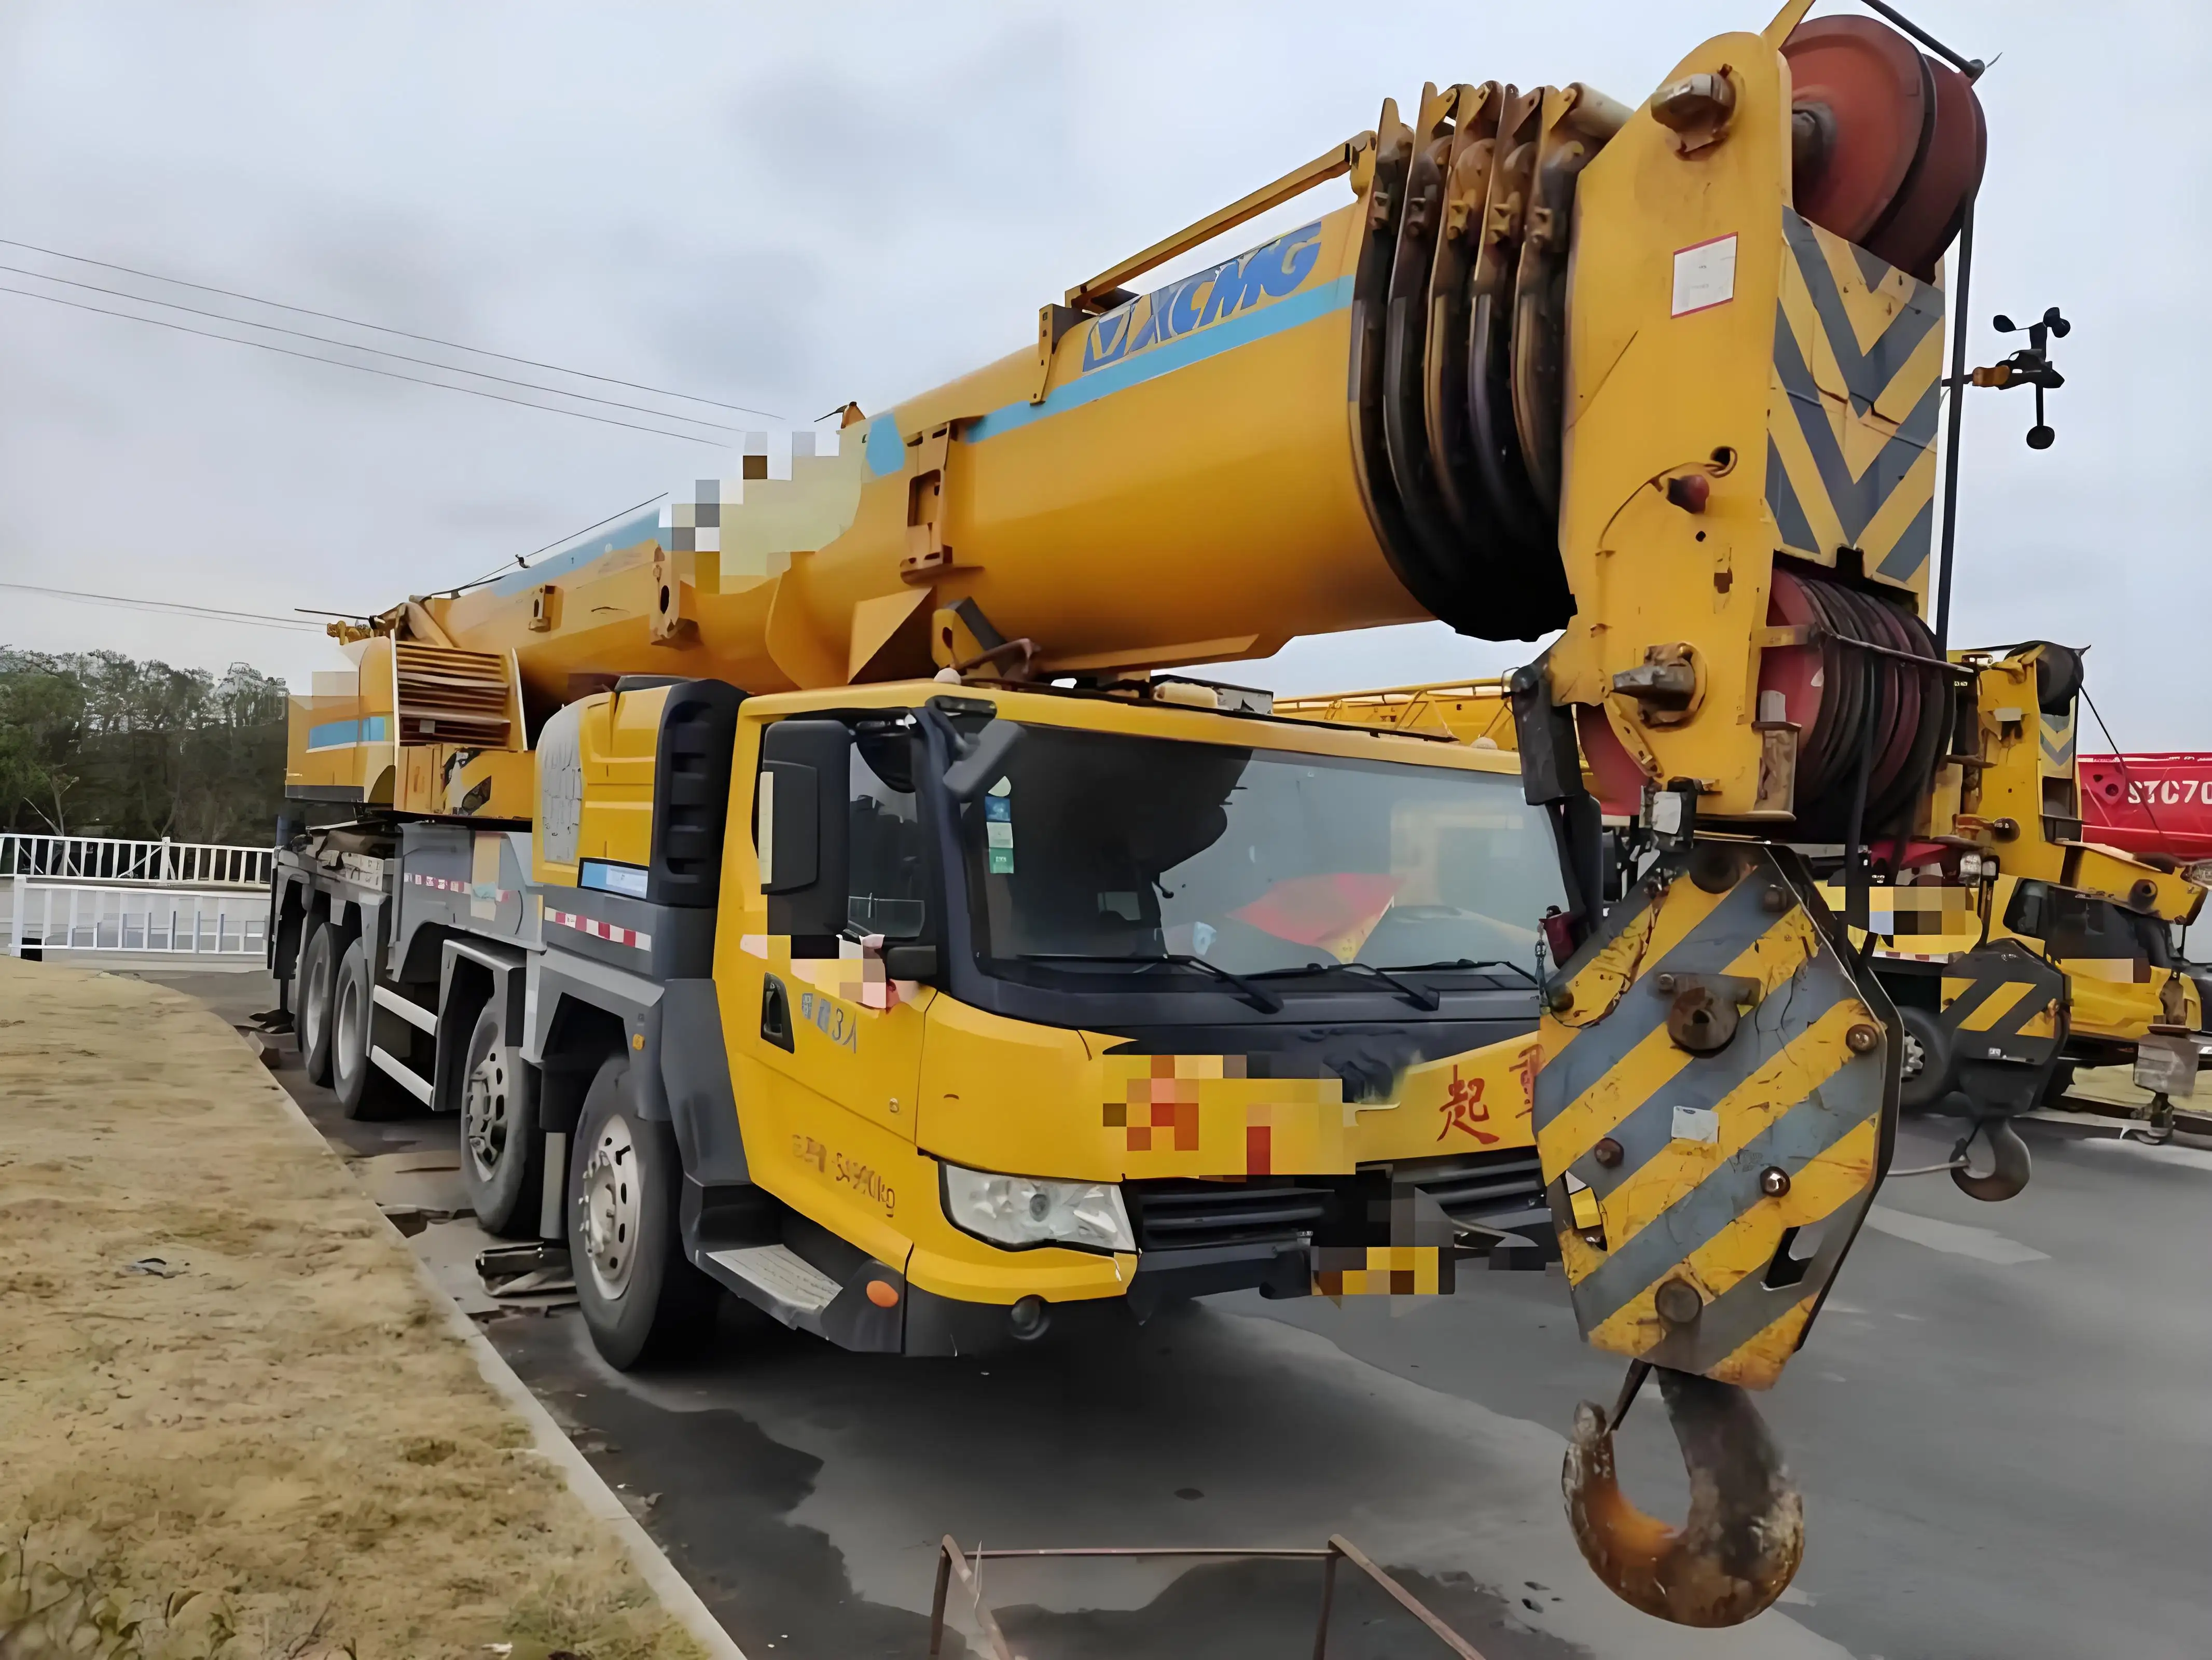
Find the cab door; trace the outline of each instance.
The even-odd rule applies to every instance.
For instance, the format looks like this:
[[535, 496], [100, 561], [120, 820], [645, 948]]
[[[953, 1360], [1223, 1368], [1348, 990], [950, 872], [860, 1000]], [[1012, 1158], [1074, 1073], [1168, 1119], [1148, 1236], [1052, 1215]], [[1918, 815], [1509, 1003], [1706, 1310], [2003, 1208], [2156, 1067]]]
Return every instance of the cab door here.
[[[914, 1146], [922, 1043], [931, 988], [888, 978], [879, 952], [860, 942], [877, 934], [893, 943], [921, 938], [929, 929], [924, 846], [910, 775], [900, 763], [908, 737], [890, 721], [864, 723], [860, 733], [845, 721], [797, 716], [766, 727], [751, 778], [754, 857], [730, 861], [747, 916], [743, 931], [726, 930], [718, 956], [718, 983], [749, 1164], [755, 1181], [887, 1262], [903, 1262], [902, 1211], [937, 1198], [921, 1176]], [[732, 836], [742, 836], [745, 817], [732, 813]]]

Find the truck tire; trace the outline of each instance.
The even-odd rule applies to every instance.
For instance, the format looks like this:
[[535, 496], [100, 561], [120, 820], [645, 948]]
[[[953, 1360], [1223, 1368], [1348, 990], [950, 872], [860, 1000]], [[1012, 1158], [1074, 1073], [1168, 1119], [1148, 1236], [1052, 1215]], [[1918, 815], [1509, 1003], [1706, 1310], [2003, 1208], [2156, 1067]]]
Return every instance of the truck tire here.
[[716, 1289], [683, 1255], [678, 1214], [682, 1177], [678, 1151], [670, 1125], [639, 1118], [629, 1098], [626, 1056], [616, 1055], [603, 1062], [586, 1096], [570, 1159], [566, 1231], [580, 1311], [598, 1352], [611, 1366], [626, 1371], [646, 1360], [668, 1358], [700, 1342], [711, 1329]]
[[519, 1049], [505, 1043], [499, 1009], [489, 1002], [477, 1017], [465, 1053], [459, 1133], [462, 1183], [480, 1223], [489, 1232], [504, 1237], [535, 1237], [539, 1219], [544, 1143], [538, 1124], [535, 1071], [523, 1061]]
[[332, 996], [338, 940], [334, 927], [326, 921], [314, 921], [300, 955], [296, 979], [295, 1022], [296, 1039], [307, 1075], [311, 1083], [325, 1086], [330, 1084], [331, 1062], [331, 1036]]
[[334, 976], [330, 1025], [331, 1085], [347, 1118], [360, 1122], [392, 1118], [414, 1104], [370, 1061], [368, 1053], [374, 1030], [373, 978], [366, 940], [357, 936], [346, 944]]
[[1952, 1090], [1955, 1060], [1951, 1034], [1938, 1015], [1916, 1006], [1905, 1005], [1898, 1011], [1905, 1031], [1906, 1054], [1901, 1067], [1900, 1105], [1906, 1111], [1923, 1111], [1935, 1107]]

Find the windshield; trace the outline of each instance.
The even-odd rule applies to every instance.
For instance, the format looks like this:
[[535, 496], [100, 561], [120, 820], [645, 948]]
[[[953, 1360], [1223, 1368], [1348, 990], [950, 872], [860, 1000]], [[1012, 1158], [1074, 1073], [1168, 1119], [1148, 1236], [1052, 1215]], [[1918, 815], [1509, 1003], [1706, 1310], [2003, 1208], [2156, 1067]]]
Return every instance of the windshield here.
[[981, 956], [1000, 964], [1092, 958], [1194, 958], [1236, 974], [1358, 962], [1382, 968], [1499, 960], [1533, 966], [1540, 916], [1562, 896], [1550, 830], [1511, 776], [1030, 726], [993, 790], [962, 808], [962, 834]]

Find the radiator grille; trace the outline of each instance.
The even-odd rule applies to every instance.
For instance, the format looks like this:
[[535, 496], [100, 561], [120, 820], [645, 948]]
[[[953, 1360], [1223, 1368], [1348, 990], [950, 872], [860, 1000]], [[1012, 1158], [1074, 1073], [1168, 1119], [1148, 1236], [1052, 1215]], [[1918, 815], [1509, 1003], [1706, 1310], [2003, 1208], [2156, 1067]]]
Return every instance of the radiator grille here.
[[1336, 1201], [1334, 1192], [1322, 1188], [1243, 1183], [1162, 1180], [1124, 1184], [1140, 1250], [1182, 1249], [1300, 1239], [1332, 1217]]
[[1395, 1168], [1396, 1182], [1418, 1188], [1435, 1200], [1455, 1222], [1468, 1222], [1511, 1214], [1545, 1205], [1540, 1160], [1534, 1149], [1526, 1148], [1466, 1155], [1456, 1158], [1403, 1163]]

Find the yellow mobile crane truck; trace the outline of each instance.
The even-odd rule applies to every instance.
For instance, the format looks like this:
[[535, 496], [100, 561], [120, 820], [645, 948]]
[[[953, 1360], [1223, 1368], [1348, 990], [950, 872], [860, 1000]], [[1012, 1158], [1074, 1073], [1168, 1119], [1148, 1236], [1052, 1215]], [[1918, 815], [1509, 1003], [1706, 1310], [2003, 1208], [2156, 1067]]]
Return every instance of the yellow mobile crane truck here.
[[[1966, 863], [1966, 904], [1955, 891], [1916, 909], [1911, 888], [1886, 890], [1894, 904], [1873, 916], [1876, 962], [1953, 958], [1981, 942], [2016, 940], [2062, 970], [2068, 982], [2062, 1059], [2041, 1099], [2063, 1093], [2075, 1067], [2133, 1063], [2144, 1049], [2175, 1055], [2191, 1081], [2204, 1012], [2200, 991], [2172, 947], [2172, 929], [2197, 920], [2207, 890], [2186, 876], [2084, 838], [2076, 754], [2083, 655], [2067, 647], [2039, 641], [2008, 648], [1972, 649], [1953, 654], [1975, 674], [1974, 726], [1960, 749], [1960, 788], [1948, 830]], [[1926, 1010], [1904, 1009], [1909, 1030], [1903, 1097], [1908, 1108], [1936, 1105], [1954, 1086], [1972, 1037], [1951, 1020], [1931, 1021]]]
[[[1311, 163], [1040, 307], [1035, 345], [841, 431], [775, 478], [764, 459], [501, 581], [405, 601], [341, 634], [356, 666], [295, 709], [289, 791], [348, 817], [295, 838], [275, 874], [270, 950], [310, 1060], [357, 1113], [396, 1093], [459, 1116], [465, 1176], [488, 1225], [565, 1237], [592, 1339], [619, 1365], [690, 1329], [714, 1284], [848, 1348], [944, 1355], [1139, 1316], [1159, 1298], [1243, 1286], [1274, 1295], [1446, 1292], [1468, 1259], [1522, 1256], [1538, 1206], [1588, 1339], [1632, 1363], [1620, 1407], [1580, 1409], [1563, 1480], [1578, 1542], [1613, 1590], [1662, 1618], [1733, 1624], [1781, 1593], [1802, 1549], [1800, 1501], [1743, 1389], [1774, 1382], [1828, 1289], [1888, 1161], [1902, 1028], [1782, 835], [1847, 839], [1929, 790], [1948, 670], [1926, 628], [1944, 252], [1967, 219], [1984, 147], [1972, 64], [1925, 37], [1793, 2], [1769, 26], [1698, 46], [1635, 108], [1583, 86], [1437, 85]], [[1566, 634], [1512, 685], [1518, 757], [1273, 717], [1259, 697], [1165, 671], [1270, 652], [1293, 635], [1435, 617], [1492, 639]], [[1654, 1366], [1695, 1481], [1681, 1529], [1636, 1512], [1613, 1481], [1610, 1429]], [[1655, 787], [1638, 807], [1659, 859], [1609, 904], [1576, 736]], [[1351, 204], [1147, 294], [1126, 283], [1315, 185], [1346, 177]]]

